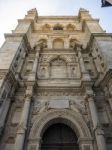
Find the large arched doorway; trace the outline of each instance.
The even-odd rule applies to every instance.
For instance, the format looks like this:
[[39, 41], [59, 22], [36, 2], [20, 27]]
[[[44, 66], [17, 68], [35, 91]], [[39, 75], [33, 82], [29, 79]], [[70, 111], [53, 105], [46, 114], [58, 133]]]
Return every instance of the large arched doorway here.
[[62, 123], [57, 123], [55, 124], [54, 124], [47, 128], [47, 130], [43, 133], [41, 146], [41, 150], [79, 150], [79, 146], [77, 142], [78, 140], [76, 135], [72, 129], [68, 126]]

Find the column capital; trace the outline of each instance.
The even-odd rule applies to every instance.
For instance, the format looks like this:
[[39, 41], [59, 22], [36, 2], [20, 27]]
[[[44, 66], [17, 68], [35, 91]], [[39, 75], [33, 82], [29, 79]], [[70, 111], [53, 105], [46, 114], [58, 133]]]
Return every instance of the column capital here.
[[92, 90], [88, 90], [87, 92], [86, 90], [85, 99], [85, 100], [90, 101], [90, 100], [94, 100], [94, 94]]
[[96, 124], [98, 125], [94, 128], [94, 132], [98, 133], [96, 134], [99, 135], [104, 135], [104, 132], [102, 126], [100, 124]]
[[28, 86], [26, 90], [25, 97], [25, 101], [30, 101], [32, 97], [33, 91], [34, 86]]
[[21, 122], [18, 126], [18, 127], [17, 131], [18, 129], [17, 133], [20, 134], [24, 134], [27, 128], [26, 127], [24, 124], [24, 122]]

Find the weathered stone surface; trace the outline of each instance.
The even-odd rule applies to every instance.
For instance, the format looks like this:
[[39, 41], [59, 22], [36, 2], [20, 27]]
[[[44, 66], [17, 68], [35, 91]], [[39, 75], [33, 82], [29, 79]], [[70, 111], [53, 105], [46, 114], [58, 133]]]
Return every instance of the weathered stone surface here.
[[67, 100], [51, 100], [53, 101], [49, 101], [49, 103], [48, 108], [61, 109], [65, 108], [69, 108], [69, 101]]
[[[78, 16], [38, 16], [37, 10], [33, 9], [28, 12], [24, 19], [20, 19], [16, 28], [11, 34], [5, 34], [6, 41], [1, 48], [0, 53], [0, 137], [0, 149], [7, 150], [42, 150], [41, 144], [46, 139], [51, 143], [65, 139], [65, 145], [70, 141], [74, 142], [71, 145], [75, 143], [77, 150], [107, 150], [106, 145], [111, 148], [112, 142], [111, 126], [112, 120], [112, 44], [112, 35], [105, 33], [99, 24], [97, 19], [93, 19], [87, 10], [80, 8]], [[57, 127], [52, 130], [56, 136], [52, 137], [52, 134], [44, 138], [45, 133], [49, 130], [52, 125]], [[72, 131], [72, 135], [69, 130], [63, 130], [62, 127], [66, 128], [64, 125], [68, 126]], [[74, 140], [66, 135], [76, 136]], [[61, 135], [61, 140], [57, 140], [57, 135]], [[63, 150], [63, 147], [58, 148]], [[104, 133], [102, 127], [104, 127]], [[63, 145], [60, 141], [61, 146]]]

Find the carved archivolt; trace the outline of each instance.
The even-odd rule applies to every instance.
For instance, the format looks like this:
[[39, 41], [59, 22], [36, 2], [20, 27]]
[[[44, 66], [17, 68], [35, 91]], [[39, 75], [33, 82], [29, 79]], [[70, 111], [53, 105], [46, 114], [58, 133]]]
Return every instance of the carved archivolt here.
[[52, 61], [52, 65], [55, 66], [55, 65], [58, 66], [65, 65], [66, 64], [64, 60], [62, 58], [61, 60], [59, 56], [58, 58], [57, 58]]
[[44, 24], [46, 25], [43, 25], [42, 30], [45, 31], [49, 31], [51, 28], [52, 27], [48, 24]]
[[68, 24], [66, 27], [68, 31], [74, 31], [74, 30], [76, 27], [72, 24]]
[[47, 128], [51, 125], [55, 123], [59, 123], [60, 122], [66, 124], [72, 128], [78, 137], [82, 138], [86, 137], [87, 138], [91, 138], [91, 135], [89, 130], [85, 122], [81, 116], [78, 112], [75, 112], [71, 110], [62, 109], [58, 110], [60, 109], [52, 109], [45, 112], [36, 118], [30, 133], [30, 139], [37, 139], [41, 137], [42, 137], [42, 135]]
[[41, 58], [41, 62], [48, 62], [49, 63], [53, 60], [59, 57], [61, 57], [59, 58], [65, 60], [66, 63], [69, 63], [76, 62], [76, 55], [75, 54], [73, 55], [64, 55], [66, 54], [60, 55], [53, 55], [45, 54], [47, 55], [42, 55]]

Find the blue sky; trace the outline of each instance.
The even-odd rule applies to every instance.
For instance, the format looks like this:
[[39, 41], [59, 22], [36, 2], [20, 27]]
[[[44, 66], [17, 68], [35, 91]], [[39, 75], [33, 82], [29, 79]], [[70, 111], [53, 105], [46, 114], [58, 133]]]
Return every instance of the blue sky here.
[[4, 33], [10, 33], [12, 29], [13, 30], [14, 30], [17, 24], [17, 19], [25, 18], [24, 17], [27, 11], [33, 8], [37, 8], [39, 15], [77, 15], [78, 13], [79, 8], [84, 8], [89, 10], [91, 15], [95, 18], [99, 18], [100, 19], [100, 23], [104, 30], [105, 30], [108, 32], [112, 32], [112, 7], [102, 8], [101, 7], [101, 0], [0, 0], [0, 47], [3, 43], [4, 39]]

